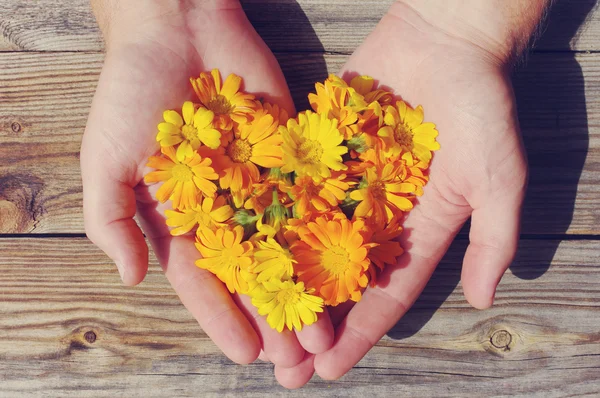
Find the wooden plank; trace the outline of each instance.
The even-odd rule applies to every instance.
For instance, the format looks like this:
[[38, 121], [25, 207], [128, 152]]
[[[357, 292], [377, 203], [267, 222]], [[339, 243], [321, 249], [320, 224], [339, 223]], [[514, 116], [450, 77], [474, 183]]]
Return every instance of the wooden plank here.
[[[95, 53], [6, 53], [0, 55], [0, 174], [0, 233], [83, 233], [81, 190], [78, 154], [80, 141], [103, 56]], [[600, 178], [600, 54], [533, 54], [516, 79], [520, 116], [531, 165], [531, 182], [524, 214], [523, 233], [562, 234], [600, 234], [599, 192]], [[305, 103], [305, 93], [312, 89], [314, 81], [323, 79], [329, 71], [336, 72], [343, 63], [346, 56], [311, 54], [279, 54], [279, 59], [296, 99]]]
[[[393, 0], [370, 0], [349, 2], [345, 0], [242, 0], [243, 4], [249, 18], [266, 42], [274, 51], [351, 52], [359, 45], [386, 12]], [[58, 0], [21, 1], [0, 0], [0, 10], [4, 10], [0, 18], [0, 51], [101, 51], [103, 46], [99, 31], [91, 14], [88, 0], [73, 0], [66, 2]], [[593, 9], [596, 0], [570, 0], [557, 2], [551, 14], [549, 26], [544, 38], [537, 44], [540, 50], [564, 50], [591, 51], [600, 49], [600, 11]]]
[[[6, 238], [0, 241], [0, 372], [3, 376], [0, 391], [1, 396], [116, 396], [128, 391], [128, 396], [197, 396], [199, 390], [203, 396], [283, 396], [284, 390], [275, 383], [270, 364], [258, 363], [239, 367], [226, 359], [206, 337], [172, 292], [153, 259], [146, 282], [135, 288], [123, 287], [111, 262], [85, 239], [38, 238]], [[326, 382], [316, 377], [305, 388], [285, 396], [395, 396], [398, 390], [407, 396], [464, 396], [465, 391], [483, 396], [506, 396], [521, 395], [546, 397], [600, 393], [600, 265], [598, 261], [599, 241], [569, 241], [523, 240], [517, 259], [499, 287], [496, 305], [490, 310], [480, 311], [469, 308], [458, 286], [461, 259], [465, 249], [463, 240], [453, 246], [415, 307], [347, 376], [336, 382]]]

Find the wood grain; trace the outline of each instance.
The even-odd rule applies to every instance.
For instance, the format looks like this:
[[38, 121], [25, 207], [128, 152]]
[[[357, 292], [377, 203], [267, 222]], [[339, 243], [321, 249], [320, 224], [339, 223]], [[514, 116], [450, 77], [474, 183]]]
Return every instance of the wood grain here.
[[[0, 53], [0, 160], [0, 233], [83, 233], [81, 187], [78, 156], [80, 142], [103, 56], [95, 53]], [[562, 234], [600, 234], [600, 223], [598, 187], [600, 180], [600, 54], [533, 54], [515, 80], [520, 117], [531, 166], [531, 181], [524, 216], [523, 233]], [[347, 57], [341, 55], [299, 54], [277, 54], [295, 97], [299, 102], [312, 87], [314, 81], [322, 79], [330, 72], [336, 72]]]
[[[272, 50], [291, 52], [333, 52], [350, 53], [359, 45], [386, 12], [393, 0], [373, 0], [359, 1], [333, 0], [241, 0], [250, 20]], [[71, 0], [67, 2], [56, 0], [21, 1], [9, 0], [0, 0], [0, 51], [101, 51], [103, 47], [101, 36], [91, 13], [88, 0]], [[538, 43], [538, 49], [546, 51], [566, 50], [591, 51], [600, 49], [600, 12], [594, 8], [595, 0], [570, 0], [557, 2], [552, 11], [546, 34]], [[578, 28], [587, 19], [585, 28]]]
[[[123, 287], [111, 262], [86, 239], [38, 238], [0, 239], [0, 372], [3, 376], [0, 396], [197, 396], [200, 390], [203, 396], [279, 396], [285, 394], [273, 378], [271, 365], [263, 363], [239, 367], [228, 361], [206, 337], [172, 292], [153, 259], [147, 280], [136, 288]], [[597, 241], [566, 241], [524, 240], [517, 259], [499, 287], [496, 305], [490, 310], [480, 311], [470, 308], [457, 285], [465, 241], [457, 242], [446, 257], [423, 295], [406, 317], [346, 376], [337, 382], [326, 382], [315, 376], [308, 386], [288, 396], [395, 396], [400, 391], [407, 396], [464, 396], [467, 392], [481, 396], [506, 396], [521, 395], [551, 397], [565, 394], [600, 394], [600, 268], [597, 255], [600, 245]], [[540, 254], [554, 252], [552, 262], [547, 264]]]

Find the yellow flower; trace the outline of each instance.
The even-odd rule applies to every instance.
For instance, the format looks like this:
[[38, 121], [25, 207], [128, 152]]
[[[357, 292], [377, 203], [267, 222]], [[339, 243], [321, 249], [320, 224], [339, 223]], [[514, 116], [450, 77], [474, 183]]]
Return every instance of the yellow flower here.
[[163, 113], [164, 122], [161, 122], [158, 126], [159, 131], [156, 138], [162, 147], [169, 146], [173, 146], [179, 144], [176, 154], [178, 160], [183, 161], [185, 157], [189, 157], [203, 144], [215, 150], [220, 144], [221, 133], [213, 128], [212, 124], [214, 117], [214, 113], [204, 108], [200, 108], [195, 112], [193, 102], [188, 101], [183, 104], [182, 111], [183, 119], [178, 112], [172, 110], [168, 110]]
[[331, 178], [324, 179], [319, 182], [315, 182], [311, 177], [306, 176], [296, 178], [293, 186], [290, 187], [288, 191], [295, 204], [295, 214], [304, 214], [308, 212], [322, 212], [330, 209], [336, 206], [346, 198], [346, 192], [353, 183], [346, 181], [346, 174], [334, 173]]
[[290, 280], [284, 281], [273, 279], [258, 286], [252, 293], [252, 304], [257, 307], [259, 315], [267, 316], [267, 321], [270, 326], [281, 333], [286, 326], [290, 331], [293, 328], [300, 331], [304, 325], [310, 325], [317, 321], [317, 313], [323, 312], [323, 299], [312, 295], [312, 290], [307, 290], [302, 282], [295, 283]]
[[260, 177], [258, 166], [269, 168], [280, 167], [282, 163], [281, 134], [277, 131], [278, 125], [271, 115], [267, 114], [249, 123], [240, 125], [233, 128], [234, 138], [226, 147], [206, 154], [214, 160], [215, 168], [219, 174], [220, 188], [225, 189], [230, 189], [232, 193], [236, 207], [242, 207], [243, 201], [249, 192], [253, 184], [259, 181]]
[[294, 172], [299, 176], [309, 175], [316, 181], [331, 176], [331, 170], [338, 171], [347, 169], [342, 160], [342, 156], [348, 151], [347, 147], [340, 145], [344, 138], [337, 128], [337, 119], [330, 120], [324, 113], [320, 115], [307, 111], [298, 115], [298, 121], [290, 119], [286, 127], [280, 127], [283, 137], [283, 165], [280, 170], [285, 173]]
[[[391, 103], [393, 99], [393, 94], [389, 91], [381, 89], [374, 89], [375, 83], [373, 78], [369, 76], [364, 75], [360, 76], [357, 76], [350, 80], [349, 89], [355, 90], [353, 91], [362, 96], [366, 104], [372, 104], [373, 102], [377, 102], [382, 105], [386, 105]], [[332, 81], [332, 84], [337, 86], [348, 87], [347, 83], [339, 77], [332, 75], [328, 78]]]
[[398, 215], [403, 211], [409, 211], [413, 206], [411, 199], [416, 189], [414, 184], [403, 181], [402, 177], [406, 177], [406, 168], [402, 162], [396, 162], [366, 169], [365, 175], [357, 190], [351, 192], [349, 196], [353, 200], [361, 202], [356, 208], [354, 214], [355, 217], [372, 217], [378, 225], [390, 221], [393, 217]]
[[209, 180], [217, 180], [218, 176], [215, 171], [211, 166], [211, 159], [201, 157], [198, 153], [194, 153], [192, 157], [186, 157], [183, 161], [179, 161], [176, 157], [176, 152], [174, 147], [162, 147], [161, 152], [167, 157], [154, 156], [150, 156], [147, 166], [158, 170], [149, 173], [143, 178], [146, 183], [165, 181], [156, 193], [156, 198], [163, 203], [169, 199], [173, 201], [173, 208], [178, 209], [185, 209], [194, 208], [198, 203], [197, 199], [200, 192], [207, 197], [211, 197], [215, 195], [217, 189], [216, 184]]
[[395, 107], [390, 105], [385, 108], [384, 125], [377, 133], [384, 143], [386, 153], [393, 155], [398, 155], [406, 151], [410, 152], [419, 160], [428, 164], [432, 157], [431, 151], [439, 150], [440, 146], [435, 139], [438, 134], [434, 123], [423, 123], [424, 115], [423, 108], [419, 105], [416, 109], [412, 109], [403, 101], [398, 101]]
[[241, 92], [240, 89], [242, 82], [242, 78], [234, 74], [230, 74], [222, 84], [219, 69], [213, 69], [210, 73], [204, 72], [200, 74], [199, 78], [191, 78], [190, 81], [202, 105], [215, 113], [215, 125], [219, 128], [225, 130], [231, 130], [234, 121], [240, 123], [248, 121], [248, 114], [256, 108], [256, 103], [253, 95]]
[[350, 221], [345, 218], [338, 217], [328, 221], [325, 217], [318, 217], [314, 222], [310, 222], [298, 229], [299, 239], [292, 244], [291, 248], [294, 258], [297, 262], [295, 269], [297, 273], [298, 281], [304, 282], [308, 288], [314, 288], [319, 296], [323, 298], [326, 305], [336, 305], [349, 300], [358, 301], [361, 297], [361, 289], [367, 286], [368, 280], [366, 273], [369, 267], [368, 250], [374, 245], [364, 242], [361, 232], [365, 228], [363, 220]]
[[294, 273], [293, 264], [296, 262], [287, 248], [283, 248], [274, 238], [267, 238], [266, 241], [257, 241], [254, 253], [255, 264], [250, 271], [258, 275], [256, 279], [259, 284], [274, 278], [280, 280], [287, 280], [291, 279]]
[[216, 199], [210, 198], [200, 199], [198, 204], [195, 207], [181, 211], [166, 210], [165, 214], [167, 217], [166, 224], [171, 227], [177, 227], [171, 230], [171, 235], [176, 236], [182, 235], [190, 231], [198, 225], [200, 225], [211, 228], [221, 226], [233, 216], [233, 210], [226, 202], [226, 198], [219, 195]]
[[221, 281], [225, 283], [231, 294], [236, 292], [245, 294], [249, 291], [248, 274], [253, 261], [252, 257], [253, 251], [253, 246], [251, 242], [247, 241], [242, 242], [244, 231], [241, 226], [236, 226], [231, 230], [226, 227], [222, 227], [214, 231], [204, 226], [200, 226], [197, 232], [197, 239], [196, 246], [203, 258], [196, 261], [196, 265], [200, 268], [208, 270], [217, 276]]

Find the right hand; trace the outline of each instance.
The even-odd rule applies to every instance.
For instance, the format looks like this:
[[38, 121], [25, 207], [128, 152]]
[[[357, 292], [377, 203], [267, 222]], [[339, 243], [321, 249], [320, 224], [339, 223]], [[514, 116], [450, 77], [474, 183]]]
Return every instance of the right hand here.
[[160, 150], [155, 138], [163, 110], [174, 109], [180, 111], [183, 102], [195, 98], [188, 79], [213, 68], [219, 68], [224, 78], [232, 72], [244, 77], [244, 90], [284, 107], [292, 116], [295, 111], [285, 80], [276, 59], [252, 27], [237, 0], [160, 1], [156, 0], [93, 0], [92, 4], [106, 41], [106, 57], [90, 113], [81, 148], [81, 163], [84, 192], [84, 213], [86, 234], [117, 264], [124, 283], [131, 286], [144, 280], [148, 265], [148, 249], [142, 232], [133, 218], [136, 214], [169, 281], [184, 304], [207, 334], [231, 360], [240, 363], [249, 363], [255, 360], [262, 348], [266, 357], [280, 367], [291, 367], [302, 361], [306, 352], [324, 352], [332, 342], [332, 329], [328, 318], [307, 328], [297, 336], [291, 332], [278, 333], [269, 327], [263, 317], [259, 317], [247, 297], [232, 296], [218, 279], [207, 271], [197, 268], [194, 263], [199, 256], [192, 237], [172, 237], [165, 223], [164, 209], [170, 208], [169, 203], [162, 205], [153, 198], [157, 187], [144, 185], [143, 177], [149, 170], [145, 166], [149, 156], [157, 154]]

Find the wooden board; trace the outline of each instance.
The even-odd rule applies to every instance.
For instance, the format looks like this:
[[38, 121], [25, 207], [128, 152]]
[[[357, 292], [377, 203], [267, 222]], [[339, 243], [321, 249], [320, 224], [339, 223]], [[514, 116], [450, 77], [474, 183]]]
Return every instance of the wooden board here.
[[[0, 239], [0, 367], [2, 396], [112, 396], [123, 394], [130, 396], [199, 396], [250, 396], [281, 395], [285, 392], [273, 379], [271, 365], [258, 362], [248, 366], [235, 365], [226, 359], [202, 332], [175, 296], [153, 259], [147, 280], [135, 289], [122, 287], [112, 263], [86, 239], [40, 238]], [[526, 394], [548, 397], [561, 395], [567, 379], [570, 394], [600, 393], [600, 335], [597, 328], [600, 315], [600, 269], [597, 258], [600, 241], [523, 240], [517, 260], [500, 285], [496, 305], [490, 310], [480, 311], [470, 308], [457, 285], [464, 245], [462, 240], [455, 243], [414, 308], [348, 375], [336, 382], [326, 382], [316, 377], [307, 387], [286, 396], [394, 396], [399, 391], [408, 396], [464, 396], [467, 392], [481, 396]]]
[[[298, 52], [320, 52], [324, 51], [350, 53], [359, 45], [386, 12], [393, 0], [374, 0], [358, 1], [336, 0], [241, 0], [249, 18], [268, 45], [275, 51]], [[102, 39], [90, 11], [89, 0], [44, 0], [28, 1], [0, 0], [0, 51], [101, 51], [103, 47]], [[600, 11], [594, 8], [595, 0], [570, 0], [557, 2], [552, 12], [545, 37], [538, 42], [537, 49], [545, 51], [569, 50], [592, 51], [600, 49]], [[583, 21], [587, 21], [585, 28], [579, 29]]]
[[[0, 53], [0, 160], [0, 233], [83, 233], [81, 186], [78, 155], [81, 138], [103, 56], [95, 53], [20, 53]], [[515, 80], [521, 122], [531, 165], [531, 181], [524, 216], [523, 232], [529, 234], [594, 234], [600, 232], [599, 195], [600, 173], [600, 54], [562, 54], [532, 54]], [[336, 72], [347, 57], [342, 55], [300, 54], [277, 54], [295, 98], [300, 102], [316, 80], [322, 79], [330, 72]]]

